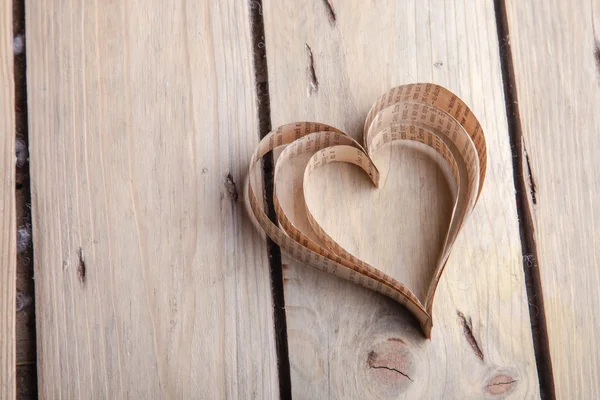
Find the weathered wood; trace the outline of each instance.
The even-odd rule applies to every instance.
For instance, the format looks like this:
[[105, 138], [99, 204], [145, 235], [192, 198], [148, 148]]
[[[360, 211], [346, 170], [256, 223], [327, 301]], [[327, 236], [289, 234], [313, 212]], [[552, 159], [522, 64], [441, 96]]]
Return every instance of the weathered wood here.
[[539, 3], [508, 0], [506, 6], [509, 37], [513, 57], [516, 88], [524, 145], [524, 176], [529, 189], [529, 210], [532, 214], [540, 277], [555, 388], [557, 398], [586, 399], [600, 398], [600, 353], [597, 348], [600, 337], [600, 301], [598, 297], [600, 258], [600, 215], [598, 211], [600, 184], [598, 152], [600, 141], [600, 0], [566, 2], [556, 0]]
[[0, 398], [5, 399], [14, 398], [15, 394], [15, 293], [16, 271], [16, 247], [15, 194], [15, 126], [13, 59], [12, 10], [11, 2], [1, 2], [0, 7]]
[[27, 50], [38, 351], [40, 398], [278, 398], [278, 391], [268, 262], [265, 244], [246, 218], [243, 203], [236, 198], [252, 150], [258, 140], [248, 6], [236, 0], [175, 2], [158, 0], [122, 2], [77, 2], [27, 1]]
[[[414, 319], [400, 306], [375, 293], [289, 260], [284, 267], [284, 280], [293, 398], [484, 398], [502, 394], [515, 398], [539, 398], [539, 392], [523, 273], [511, 159], [492, 1], [427, 2], [386, 0], [374, 2], [322, 0], [302, 3], [265, 0], [262, 9], [265, 21], [272, 122], [274, 127], [291, 121], [313, 120], [331, 124], [359, 138], [367, 111], [376, 98], [394, 85], [426, 81], [442, 84], [466, 100], [482, 123], [488, 143], [488, 175], [480, 201], [458, 240], [440, 284], [434, 305], [433, 340], [425, 340]], [[441, 175], [421, 153], [399, 147], [383, 152], [378, 159], [390, 173], [378, 200], [372, 193], [350, 200], [352, 188], [369, 186], [366, 178], [350, 167], [331, 165], [326, 174], [327, 182], [315, 182], [324, 204], [338, 208], [319, 217], [351, 251], [373, 262], [389, 263], [397, 260], [410, 271], [395, 271], [418, 290], [410, 274], [415, 274], [416, 260], [432, 261], [438, 248], [424, 245], [423, 240], [439, 240], [438, 218], [445, 219], [448, 190]], [[390, 205], [390, 197], [402, 189], [401, 197], [388, 218], [379, 209]], [[362, 229], [368, 223], [378, 231], [374, 235]], [[349, 211], [358, 204], [363, 213]], [[372, 204], [371, 216], [363, 206]], [[419, 205], [409, 204], [418, 197]]]

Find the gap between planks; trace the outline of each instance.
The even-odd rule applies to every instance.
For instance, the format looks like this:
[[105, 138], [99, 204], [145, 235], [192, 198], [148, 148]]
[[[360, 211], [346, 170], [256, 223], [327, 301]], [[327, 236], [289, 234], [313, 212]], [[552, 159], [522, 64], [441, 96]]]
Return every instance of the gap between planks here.
[[33, 276], [33, 253], [31, 211], [31, 198], [28, 145], [29, 141], [28, 132], [27, 93], [26, 68], [27, 63], [26, 54], [26, 33], [24, 0], [13, 0], [13, 31], [15, 106], [15, 118], [16, 152], [17, 160], [16, 164], [15, 189], [17, 228], [16, 316], [16, 399], [38, 398], [37, 376], [35, 307], [35, 296]]
[[[555, 399], [555, 390], [544, 305], [538, 261], [538, 256], [534, 233], [534, 229], [531, 206], [536, 203], [535, 185], [530, 166], [529, 158], [524, 147], [513, 63], [505, 0], [494, 0], [494, 4], [500, 52], [500, 57], [509, 134], [512, 153], [514, 185], [523, 257], [523, 265], [531, 324], [535, 356], [540, 387], [540, 395], [542, 399]], [[527, 175], [523, 174], [527, 168]]]
[[[279, 390], [281, 399], [291, 399], [292, 395], [288, 342], [282, 267], [281, 250], [268, 236], [266, 246], [268, 253], [273, 304], [274, 329], [276, 344], [277, 365], [279, 382]], [[271, 121], [266, 48], [262, 7], [262, 0], [250, 1], [250, 11], [253, 49], [254, 48], [253, 61], [259, 128], [260, 140], [272, 130]], [[277, 218], [273, 201], [274, 179], [274, 164], [273, 153], [264, 156], [262, 168], [265, 196], [265, 208], [270, 219], [277, 224]]]

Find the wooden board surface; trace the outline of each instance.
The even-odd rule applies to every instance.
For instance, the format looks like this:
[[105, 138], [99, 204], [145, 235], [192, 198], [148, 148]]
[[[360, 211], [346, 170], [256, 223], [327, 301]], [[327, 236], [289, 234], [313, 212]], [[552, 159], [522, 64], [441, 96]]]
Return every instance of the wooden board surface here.
[[[479, 398], [508, 397], [518, 399], [539, 397], [539, 392], [524, 281], [511, 158], [504, 103], [493, 2], [385, 1], [370, 2], [325, 0], [300, 3], [265, 0], [263, 6], [273, 128], [292, 121], [313, 120], [331, 124], [359, 138], [368, 109], [377, 97], [396, 85], [428, 80], [448, 87], [468, 103], [482, 123], [488, 143], [488, 175], [480, 201], [459, 238], [435, 297], [433, 339], [426, 341], [416, 323], [402, 307], [380, 295], [288, 259], [284, 261], [284, 284], [293, 395], [295, 399], [324, 398]], [[394, 246], [382, 256], [376, 250], [364, 255], [384, 263], [395, 255], [409, 261], [427, 256], [428, 248], [418, 244], [438, 231], [434, 217], [444, 218], [447, 190], [443, 179], [423, 154], [400, 148], [383, 153], [382, 161], [395, 170], [395, 188], [405, 187], [406, 197], [417, 196], [424, 208], [410, 207], [401, 218], [403, 226], [377, 221], [373, 223], [382, 230], [375, 234], [354, 231], [365, 222], [349, 211], [348, 188], [364, 185], [352, 169], [333, 165], [327, 173], [328, 181], [321, 186], [322, 202], [339, 208], [336, 213], [322, 214], [344, 242], [359, 254], [382, 237]], [[393, 240], [413, 233], [422, 239]], [[440, 207], [439, 215], [427, 211], [427, 207]], [[338, 222], [342, 217], [349, 220], [344, 226]]]
[[85, 2], [27, 1], [28, 82], [34, 239], [39, 386], [40, 398], [278, 398], [278, 388], [268, 261], [265, 244], [246, 217], [241, 199], [236, 198], [253, 148], [258, 141], [249, 18], [247, 4], [236, 1], [173, 1]]
[[527, 178], [531, 173], [530, 190], [535, 192], [535, 204], [531, 197], [530, 206], [533, 216], [551, 359], [557, 398], [586, 399], [600, 398], [600, 353], [596, 344], [600, 341], [600, 302], [597, 293], [600, 282], [600, 214], [598, 210], [600, 187], [600, 160], [597, 154], [600, 144], [600, 0], [567, 2], [556, 0], [541, 3], [507, 0], [506, 6], [523, 137], [530, 170], [525, 171]]
[[15, 293], [16, 265], [15, 178], [15, 118], [14, 95], [12, 12], [11, 2], [1, 2], [0, 7], [0, 398], [5, 399], [15, 398]]

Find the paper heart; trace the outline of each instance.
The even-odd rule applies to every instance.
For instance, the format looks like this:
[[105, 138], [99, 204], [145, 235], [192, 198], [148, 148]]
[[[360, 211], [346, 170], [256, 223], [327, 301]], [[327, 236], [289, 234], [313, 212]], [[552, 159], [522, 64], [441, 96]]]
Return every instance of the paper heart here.
[[[339, 276], [379, 292], [404, 305], [419, 321], [426, 337], [431, 337], [433, 298], [440, 278], [449, 256], [451, 248], [466, 218], [475, 205], [484, 181], [486, 166], [486, 143], [480, 124], [465, 103], [445, 88], [432, 84], [412, 84], [397, 87], [380, 97], [370, 110], [365, 122], [364, 147], [340, 130], [323, 124], [306, 122], [285, 125], [268, 134], [259, 144], [252, 157], [246, 187], [246, 203], [256, 222], [273, 241], [297, 259], [311, 266]], [[380, 174], [372, 159], [372, 155], [384, 145], [397, 140], [420, 142], [437, 152], [446, 163], [451, 173], [455, 196], [452, 214], [444, 242], [423, 302], [398, 280], [352, 255], [335, 242], [317, 222], [309, 208], [305, 206], [305, 212], [313, 231], [295, 226], [282, 208], [277, 195], [278, 175], [283, 164], [303, 155], [311, 155], [304, 171], [304, 183], [323, 166], [332, 162], [343, 162], [356, 165], [364, 171], [375, 186], [379, 186]], [[280, 227], [269, 219], [254, 192], [251, 178], [255, 167], [265, 154], [280, 146], [286, 146], [277, 159], [274, 183], [275, 188], [273, 199]], [[306, 197], [306, 184], [302, 194]]]

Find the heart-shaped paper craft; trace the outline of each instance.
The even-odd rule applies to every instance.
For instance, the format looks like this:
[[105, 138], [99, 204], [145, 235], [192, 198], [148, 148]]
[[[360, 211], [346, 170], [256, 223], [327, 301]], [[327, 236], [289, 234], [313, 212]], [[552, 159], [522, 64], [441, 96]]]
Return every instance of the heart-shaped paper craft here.
[[[418, 319], [426, 337], [430, 337], [433, 324], [431, 316], [434, 294], [454, 242], [466, 218], [474, 207], [484, 182], [486, 166], [486, 143], [480, 124], [465, 103], [447, 89], [434, 84], [412, 84], [397, 87], [380, 97], [368, 113], [364, 131], [364, 147], [340, 130], [323, 124], [308, 122], [293, 123], [277, 128], [262, 139], [252, 157], [246, 187], [246, 200], [250, 213], [258, 224], [273, 241], [294, 257], [307, 264], [377, 291], [406, 306]], [[282, 208], [277, 195], [280, 166], [301, 155], [310, 155], [303, 177], [305, 184], [323, 165], [334, 162], [350, 163], [360, 167], [369, 177], [375, 186], [379, 186], [380, 174], [372, 159], [374, 153], [391, 141], [414, 141], [430, 147], [442, 157], [450, 172], [455, 198], [451, 218], [423, 304], [403, 283], [349, 253], [331, 238], [317, 222], [307, 204], [304, 210], [313, 232], [302, 231], [292, 223]], [[254, 193], [251, 176], [255, 167], [266, 154], [279, 146], [286, 146], [277, 159], [273, 200], [279, 221], [279, 226], [271, 221]], [[306, 196], [306, 183], [302, 195]]]

